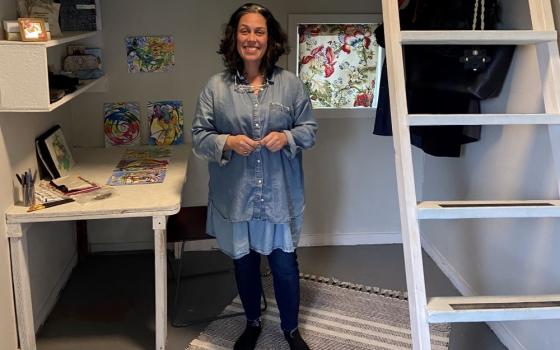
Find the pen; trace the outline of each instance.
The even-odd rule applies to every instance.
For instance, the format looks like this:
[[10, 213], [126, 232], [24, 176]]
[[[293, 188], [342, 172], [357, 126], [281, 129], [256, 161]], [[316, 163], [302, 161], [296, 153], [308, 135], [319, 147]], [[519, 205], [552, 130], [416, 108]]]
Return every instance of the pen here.
[[30, 212], [38, 210], [52, 207], [72, 202], [75, 200], [71, 198], [67, 198], [57, 201], [44, 203], [31, 206], [28, 208], [27, 212]]

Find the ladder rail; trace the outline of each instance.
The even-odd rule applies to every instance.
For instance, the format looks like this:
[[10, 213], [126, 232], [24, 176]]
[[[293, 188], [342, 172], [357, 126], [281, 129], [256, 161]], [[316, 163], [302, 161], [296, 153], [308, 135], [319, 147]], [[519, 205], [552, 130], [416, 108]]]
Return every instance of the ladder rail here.
[[416, 206], [416, 193], [414, 181], [413, 165], [409, 129], [406, 117], [408, 113], [407, 109], [402, 46], [400, 38], [400, 22], [397, 2], [393, 0], [382, 0], [383, 18], [386, 41], [386, 50], [387, 60], [392, 64], [387, 64], [391, 115], [392, 123], [398, 193], [407, 286], [413, 349], [418, 350], [431, 350], [424, 275], [422, 258], [420, 237]]
[[[558, 41], [536, 44], [538, 63], [542, 86], [543, 100], [546, 113], [558, 113], [560, 110], [560, 53], [558, 47]], [[536, 0], [528, 0], [531, 17], [532, 26], [534, 30], [555, 30], [553, 11], [550, 1]], [[548, 125], [549, 142], [551, 146], [551, 151], [556, 179], [557, 188], [560, 195], [560, 125]]]
[[[484, 123], [491, 124], [501, 122], [505, 124], [548, 124], [549, 138], [557, 181], [558, 190], [560, 195], [560, 126], [555, 118], [560, 112], [560, 56], [551, 3], [547, 0], [528, 0], [532, 26], [531, 31], [464, 31], [452, 33], [444, 31], [421, 32], [417, 31], [401, 31], [398, 6], [396, 0], [382, 0], [385, 35], [391, 116], [395, 151], [395, 161], [407, 286], [409, 298], [410, 316], [413, 350], [431, 350], [429, 323], [436, 316], [427, 304], [419, 226], [419, 219], [424, 218], [426, 210], [417, 206], [409, 126], [415, 123], [426, 125], [435, 120], [444, 120], [452, 126], [456, 122], [452, 119], [468, 119], [466, 115], [447, 115], [439, 117], [427, 115], [408, 115], [403, 53], [403, 45], [450, 44], [465, 44], [471, 42], [483, 45], [492, 44], [535, 44], [541, 81], [545, 114], [515, 115], [513, 120], [496, 115], [487, 115], [495, 120]], [[480, 309], [477, 316], [477, 310], [466, 310], [472, 315], [464, 319], [460, 315], [458, 319], [484, 320], [489, 317], [493, 320], [506, 319], [524, 319], [524, 310], [509, 311], [505, 306], [501, 312], [498, 308], [491, 311]], [[537, 214], [519, 207], [500, 214], [507, 218], [511, 215], [527, 217]], [[560, 317], [560, 306], [556, 306], [547, 311], [546, 318]], [[537, 310], [531, 318], [544, 317], [541, 309]], [[531, 314], [532, 305], [527, 305], [527, 315]]]

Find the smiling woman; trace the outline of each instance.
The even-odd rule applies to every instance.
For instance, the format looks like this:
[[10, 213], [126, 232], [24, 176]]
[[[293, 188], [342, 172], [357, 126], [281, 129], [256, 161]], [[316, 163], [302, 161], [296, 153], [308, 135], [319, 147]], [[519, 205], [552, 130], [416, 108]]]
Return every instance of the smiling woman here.
[[250, 68], [253, 72], [258, 72], [260, 63], [266, 51], [267, 47], [268, 38], [265, 18], [261, 15], [257, 13], [248, 13], [241, 17], [239, 23], [236, 37], [237, 45], [237, 50], [245, 64], [245, 68]]
[[309, 350], [298, 330], [299, 298], [299, 271], [295, 252], [302, 227], [304, 202], [302, 156], [302, 151], [314, 145], [317, 126], [312, 113], [310, 100], [302, 82], [294, 74], [276, 66], [277, 59], [287, 51], [287, 37], [268, 9], [256, 4], [245, 4], [233, 13], [226, 27], [219, 50], [227, 70], [213, 76], [200, 95], [192, 128], [193, 150], [195, 155], [209, 162], [209, 192], [207, 233], [216, 237], [221, 250], [234, 259], [236, 281], [247, 319], [247, 327], [235, 343], [234, 350], [254, 349], [262, 328], [260, 301], [262, 290], [259, 267], [261, 255], [267, 255], [273, 276], [277, 302], [284, 336], [292, 350]]

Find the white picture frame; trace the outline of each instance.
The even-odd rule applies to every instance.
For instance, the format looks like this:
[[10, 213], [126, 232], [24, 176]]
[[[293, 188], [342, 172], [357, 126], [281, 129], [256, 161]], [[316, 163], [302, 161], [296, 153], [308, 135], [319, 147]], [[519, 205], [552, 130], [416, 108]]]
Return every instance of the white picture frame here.
[[[382, 14], [288, 14], [288, 40], [291, 50], [288, 56], [288, 69], [298, 76], [300, 76], [299, 67], [300, 58], [298, 25], [303, 24], [370, 24], [379, 25], [382, 21]], [[381, 69], [384, 58], [384, 51], [381, 47], [377, 47], [375, 82], [373, 98], [371, 107], [355, 107], [351, 108], [329, 107], [314, 108], [315, 115], [319, 118], [373, 118], [379, 94], [379, 83], [381, 75]], [[371, 33], [374, 41], [373, 33]]]

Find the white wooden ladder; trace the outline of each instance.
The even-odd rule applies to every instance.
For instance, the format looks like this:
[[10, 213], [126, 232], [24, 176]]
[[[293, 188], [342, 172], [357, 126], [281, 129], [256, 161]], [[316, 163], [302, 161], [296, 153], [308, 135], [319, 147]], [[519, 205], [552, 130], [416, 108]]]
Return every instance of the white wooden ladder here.
[[[401, 31], [397, 0], [382, 0], [393, 135], [394, 141], [399, 202], [413, 345], [414, 350], [430, 350], [429, 323], [458, 322], [480, 322], [505, 320], [560, 319], [560, 295], [519, 296], [445, 297], [436, 297], [427, 302], [422, 259], [421, 245], [418, 220], [425, 219], [543, 217], [560, 217], [560, 200], [544, 201], [467, 201], [417, 202], [415, 189], [409, 127], [415, 125], [488, 125], [547, 124], [553, 150], [560, 150], [560, 59], [550, 0], [528, 0], [533, 30], [437, 31]], [[402, 45], [473, 45], [535, 45], [537, 50], [545, 112], [536, 114], [409, 114], [407, 109]], [[557, 177], [560, 181], [560, 151], [553, 151], [554, 166]]]

